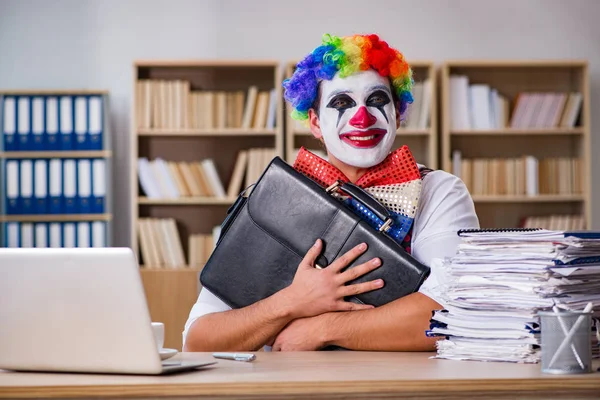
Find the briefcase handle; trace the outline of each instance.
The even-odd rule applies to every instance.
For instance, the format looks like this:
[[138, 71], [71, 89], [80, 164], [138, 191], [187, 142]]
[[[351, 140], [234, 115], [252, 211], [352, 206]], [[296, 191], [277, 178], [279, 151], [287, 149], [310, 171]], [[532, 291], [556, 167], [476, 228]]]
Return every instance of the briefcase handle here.
[[342, 180], [338, 180], [326, 189], [327, 193], [332, 193], [338, 190], [341, 190], [350, 196], [376, 215], [380, 220], [384, 221], [383, 225], [378, 230], [388, 232], [393, 222], [390, 214], [386, 207], [380, 203], [371, 195], [359, 186], [349, 182], [343, 182]]

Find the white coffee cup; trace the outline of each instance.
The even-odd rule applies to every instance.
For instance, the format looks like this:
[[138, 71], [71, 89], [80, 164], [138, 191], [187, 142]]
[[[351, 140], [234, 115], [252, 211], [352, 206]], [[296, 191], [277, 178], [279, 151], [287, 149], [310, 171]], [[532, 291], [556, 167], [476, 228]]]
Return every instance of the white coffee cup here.
[[151, 322], [154, 337], [157, 345], [157, 349], [160, 350], [162, 349], [164, 345], [165, 335], [165, 328], [163, 323], [159, 322]]

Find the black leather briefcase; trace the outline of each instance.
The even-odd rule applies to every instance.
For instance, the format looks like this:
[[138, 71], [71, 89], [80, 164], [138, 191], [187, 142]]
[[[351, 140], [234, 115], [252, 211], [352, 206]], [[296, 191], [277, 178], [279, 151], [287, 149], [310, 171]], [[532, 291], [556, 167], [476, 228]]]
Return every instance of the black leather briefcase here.
[[383, 261], [380, 267], [347, 284], [352, 284], [382, 278], [385, 283], [383, 288], [349, 298], [349, 301], [379, 306], [412, 293], [416, 291], [429, 274], [429, 268], [410, 255], [383, 230], [378, 232], [347, 207], [336, 195], [340, 191], [361, 202], [389, 225], [392, 221], [386, 208], [364, 190], [352, 184], [344, 183], [325, 189], [277, 157], [271, 161], [247, 197], [242, 194], [230, 208], [221, 228], [221, 234], [216, 246], [200, 276], [200, 283], [232, 308], [242, 308], [269, 296], [291, 284], [298, 266], [308, 250], [319, 237], [323, 242], [323, 250], [317, 261], [318, 266], [326, 267], [337, 258], [362, 242], [368, 243], [368, 249], [347, 268], [359, 265], [377, 256]]

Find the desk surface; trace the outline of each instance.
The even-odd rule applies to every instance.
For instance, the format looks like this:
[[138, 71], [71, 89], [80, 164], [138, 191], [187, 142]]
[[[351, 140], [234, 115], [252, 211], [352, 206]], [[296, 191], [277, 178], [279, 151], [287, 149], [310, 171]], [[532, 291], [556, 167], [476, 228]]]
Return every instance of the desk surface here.
[[[362, 398], [393, 397], [456, 397], [482, 395], [493, 398], [522, 396], [532, 397], [598, 398], [600, 391], [600, 373], [573, 375], [550, 375], [541, 373], [539, 364], [519, 364], [440, 360], [429, 358], [435, 353], [381, 353], [340, 351], [336, 352], [257, 353], [257, 359], [250, 363], [221, 360], [214, 366], [201, 370], [165, 376], [135, 376], [80, 374], [18, 373], [0, 371], [0, 397], [34, 397], [39, 398], [62, 397], [173, 397], [180, 396], [221, 398], [247, 396], [258, 398], [277, 397]], [[201, 360], [214, 360], [209, 353], [180, 353], [172, 359]], [[596, 360], [593, 368], [600, 366]]]

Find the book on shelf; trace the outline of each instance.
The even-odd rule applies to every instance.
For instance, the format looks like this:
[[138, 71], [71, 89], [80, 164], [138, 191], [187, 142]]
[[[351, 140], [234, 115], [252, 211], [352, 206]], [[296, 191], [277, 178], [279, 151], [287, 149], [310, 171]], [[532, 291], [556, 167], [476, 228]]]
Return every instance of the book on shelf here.
[[136, 117], [138, 129], [224, 129], [228, 128], [255, 129], [273, 129], [276, 124], [277, 95], [275, 89], [263, 90], [254, 85], [249, 86], [246, 90], [193, 90], [190, 82], [183, 80], [144, 79], [136, 81]]
[[227, 191], [227, 197], [232, 198], [237, 197], [241, 190], [245, 172], [247, 168], [248, 162], [249, 150], [243, 150], [238, 152], [235, 163], [234, 168]]
[[[105, 214], [109, 212], [108, 197], [109, 161], [106, 156], [89, 153], [105, 150], [109, 143], [106, 122], [106, 95], [100, 92], [73, 93], [44, 91], [38, 94], [32, 91], [0, 95], [0, 150], [4, 151], [0, 179], [3, 188], [0, 192], [0, 202], [3, 214], [8, 217], [0, 225], [3, 234], [2, 247], [105, 247], [110, 243], [109, 223]], [[87, 218], [90, 213], [99, 215]]]
[[200, 268], [205, 264], [216, 245], [220, 234], [220, 226], [216, 226], [210, 234], [191, 234], [188, 239], [188, 251], [187, 264], [181, 239], [178, 233], [176, 220], [172, 218], [154, 218], [146, 217], [138, 219], [137, 233], [143, 266], [148, 269], [161, 269]]
[[407, 115], [405, 121], [403, 121], [402, 127], [408, 129], [427, 129], [430, 125], [430, 120], [432, 89], [431, 79], [426, 79], [423, 81], [414, 83], [413, 88], [413, 103], [409, 105]]
[[34, 247], [39, 248], [86, 247], [107, 247], [107, 222], [103, 221], [79, 221], [77, 222], [7, 222], [5, 232], [5, 241], [2, 245], [9, 248], [30, 248]]
[[586, 229], [586, 224], [585, 217], [581, 215], [556, 215], [537, 216], [530, 216], [523, 218], [519, 227], [526, 228], [537, 228], [562, 231], [578, 231]]
[[147, 268], [180, 268], [186, 265], [183, 249], [177, 229], [176, 223], [173, 218], [140, 218], [138, 221], [137, 231], [143, 263]]
[[107, 175], [107, 163], [106, 159], [96, 158], [62, 159], [58, 158], [46, 159], [38, 158], [34, 159], [6, 159], [5, 175], [2, 180], [6, 182], [6, 215], [53, 214], [102, 214], [106, 212]]
[[203, 172], [205, 177], [208, 182], [212, 192], [217, 197], [222, 198], [226, 197], [226, 193], [222, 183], [220, 179], [214, 163], [212, 159], [206, 159], [200, 162], [202, 168], [200, 168]]
[[581, 93], [552, 93], [530, 92], [523, 92], [518, 94], [515, 103], [512, 117], [510, 123], [510, 128], [554, 128], [559, 127], [566, 128], [570, 128], [574, 127], [581, 109], [582, 97]]
[[269, 148], [254, 148], [248, 150], [247, 165], [245, 179], [245, 188], [247, 188], [251, 185], [257, 182], [263, 172], [275, 156], [276, 154], [275, 149]]
[[166, 161], [161, 158], [150, 160], [142, 156], [138, 161], [138, 175], [141, 188], [145, 195], [151, 199], [177, 198], [184, 197], [212, 197], [225, 198], [226, 194], [213, 160], [209, 159], [192, 162], [178, 162]]
[[104, 149], [104, 99], [102, 95], [1, 95], [0, 114], [4, 116], [1, 128], [4, 151], [64, 151], [83, 150], [90, 151]]
[[487, 85], [481, 84], [469, 84], [469, 78], [464, 75], [451, 75], [449, 80], [450, 94], [450, 115], [451, 129], [460, 130], [499, 129], [504, 128], [508, 126], [508, 116], [509, 102], [507, 98], [494, 89]]
[[220, 178], [213, 160], [209, 159], [193, 162], [180, 162], [166, 161], [160, 158], [149, 160], [145, 157], [138, 158], [138, 175], [140, 186], [145, 196], [151, 199], [173, 199], [185, 197], [195, 197], [234, 198], [244, 189], [256, 182], [272, 160], [276, 155], [275, 149], [269, 148], [252, 148], [238, 152], [227, 190]]
[[570, 128], [574, 127], [582, 107], [582, 94], [577, 92], [545, 92], [535, 91], [518, 93], [511, 108], [511, 100], [497, 89], [482, 83], [470, 84], [467, 75], [451, 75], [449, 83], [450, 89], [450, 108], [451, 130], [485, 130], [511, 128], [517, 129]]
[[472, 195], [524, 195], [528, 196], [547, 195], [577, 195], [583, 193], [582, 174], [582, 162], [581, 158], [554, 157], [539, 159], [531, 155], [514, 158], [463, 158], [460, 150], [454, 150], [452, 160], [452, 173], [463, 181]]
[[215, 226], [211, 234], [190, 234], [188, 241], [188, 252], [189, 266], [193, 268], [197, 268], [201, 269], [205, 265], [213, 251], [218, 241], [221, 230], [221, 226]]

